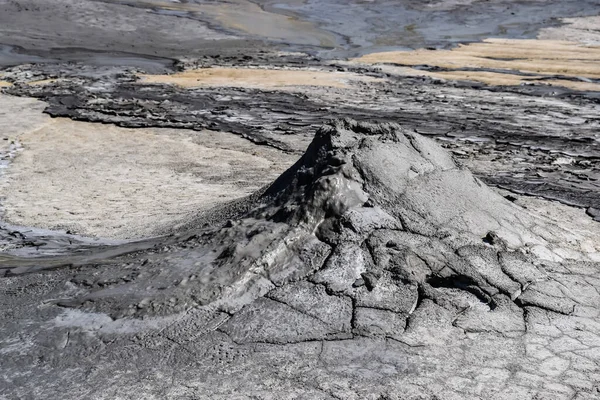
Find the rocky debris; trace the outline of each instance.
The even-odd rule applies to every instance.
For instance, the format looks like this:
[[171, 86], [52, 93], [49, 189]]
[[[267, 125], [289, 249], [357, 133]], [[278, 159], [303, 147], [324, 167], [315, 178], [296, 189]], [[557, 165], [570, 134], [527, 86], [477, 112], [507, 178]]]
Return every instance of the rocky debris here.
[[[89, 391], [100, 394], [226, 398], [236, 393], [239, 398], [442, 398], [592, 398], [598, 394], [598, 359], [595, 351], [600, 335], [595, 319], [600, 310], [600, 295], [595, 287], [600, 275], [600, 243], [531, 213], [492, 191], [432, 140], [398, 125], [338, 120], [321, 127], [303, 157], [269, 187], [225, 211], [220, 209], [210, 224], [151, 249], [115, 258], [111, 262], [0, 279], [4, 293], [0, 315], [6, 323], [0, 329], [4, 393], [15, 396], [34, 395], [74, 397]], [[25, 311], [36, 315], [35, 330], [22, 316]], [[25, 382], [18, 377], [29, 370], [39, 378]]]

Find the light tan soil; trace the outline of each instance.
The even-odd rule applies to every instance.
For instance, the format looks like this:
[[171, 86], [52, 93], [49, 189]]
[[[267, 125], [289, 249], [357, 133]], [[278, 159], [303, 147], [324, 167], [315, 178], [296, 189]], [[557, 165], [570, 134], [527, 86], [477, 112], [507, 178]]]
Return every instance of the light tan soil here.
[[[483, 42], [461, 45], [451, 50], [429, 50], [423, 49], [407, 52], [398, 51], [369, 54], [353, 60], [355, 62], [373, 64], [396, 64], [404, 67], [395, 71], [403, 75], [416, 76], [427, 76], [455, 80], [470, 80], [492, 85], [517, 85], [538, 79], [537, 83], [566, 87], [570, 89], [600, 91], [600, 84], [583, 81], [575, 81], [559, 78], [539, 81], [540, 78], [548, 76], [561, 76], [600, 79], [600, 47], [584, 45], [576, 42], [553, 40], [488, 39]], [[425, 71], [409, 68], [417, 65], [427, 65], [450, 69], [473, 68], [505, 70], [508, 72], [472, 71]], [[531, 73], [536, 75], [525, 76], [512, 73], [510, 71]]]
[[261, 88], [278, 88], [296, 86], [347, 87], [349, 81], [373, 81], [377, 79], [346, 72], [336, 72], [301, 70], [252, 69], [241, 68], [213, 67], [186, 71], [171, 75], [142, 75], [143, 83], [163, 83], [174, 84], [184, 87], [215, 86]]

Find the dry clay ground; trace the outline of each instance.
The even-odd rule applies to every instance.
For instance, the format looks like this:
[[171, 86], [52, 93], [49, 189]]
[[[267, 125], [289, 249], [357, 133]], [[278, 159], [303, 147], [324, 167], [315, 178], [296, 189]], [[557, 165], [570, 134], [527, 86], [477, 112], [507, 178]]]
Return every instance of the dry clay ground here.
[[0, 330], [0, 398], [61, 398], [233, 399], [504, 400], [593, 400], [600, 392], [599, 264], [600, 260], [599, 226], [579, 210], [534, 199], [508, 201], [454, 162], [434, 141], [394, 124], [375, 125], [346, 120], [323, 126], [302, 159], [266, 191], [249, 200], [249, 207], [209, 226], [197, 225], [189, 233], [138, 253], [68, 265], [54, 269], [50, 259], [37, 259], [37, 266], [48, 270], [33, 271], [11, 260], [1, 265]]
[[0, 186], [2, 195], [3, 219], [17, 225], [63, 230], [85, 235], [125, 239], [153, 236], [176, 224], [186, 216], [223, 202], [248, 195], [269, 182], [295, 160], [288, 155], [267, 147], [254, 146], [243, 138], [222, 132], [202, 132], [201, 136], [184, 130], [164, 129], [128, 129], [107, 125], [78, 122], [60, 118], [54, 120], [41, 112], [45, 106], [41, 101], [0, 95], [0, 124], [3, 136], [1, 152], [4, 158], [10, 158], [10, 168], [5, 169]]

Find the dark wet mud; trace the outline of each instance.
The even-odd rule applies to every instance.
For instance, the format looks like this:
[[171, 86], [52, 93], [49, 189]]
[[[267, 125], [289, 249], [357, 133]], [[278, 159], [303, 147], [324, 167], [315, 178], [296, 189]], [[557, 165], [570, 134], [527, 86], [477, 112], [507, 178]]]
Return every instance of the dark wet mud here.
[[32, 63], [49, 62], [53, 62], [59, 61], [53, 58], [48, 59], [38, 56], [31, 54], [27, 54], [23, 52], [23, 49], [17, 48], [13, 46], [4, 45], [0, 44], [0, 68], [8, 67], [23, 64]]
[[4, 46], [7, 50], [0, 58], [0, 66], [5, 67], [10, 67], [23, 64], [42, 64], [71, 63], [95, 66], [100, 72], [103, 68], [115, 67], [124, 68], [136, 68], [153, 73], [162, 73], [173, 70], [176, 60], [162, 57], [155, 57], [148, 55], [140, 55], [132, 53], [113, 51], [101, 51], [82, 48], [59, 48], [47, 50], [26, 50], [9, 46]]

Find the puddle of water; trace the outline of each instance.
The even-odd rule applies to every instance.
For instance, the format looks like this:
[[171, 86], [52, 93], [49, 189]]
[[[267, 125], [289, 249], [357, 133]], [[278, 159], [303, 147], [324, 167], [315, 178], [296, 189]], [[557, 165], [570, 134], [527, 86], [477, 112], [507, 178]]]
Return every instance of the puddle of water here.
[[9, 138], [10, 142], [6, 151], [0, 151], [0, 173], [2, 172], [1, 169], [7, 169], [12, 159], [16, 156], [17, 152], [21, 151], [23, 148], [21, 144], [18, 140], [14, 139], [10, 139]]

